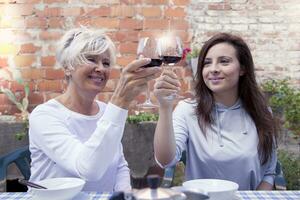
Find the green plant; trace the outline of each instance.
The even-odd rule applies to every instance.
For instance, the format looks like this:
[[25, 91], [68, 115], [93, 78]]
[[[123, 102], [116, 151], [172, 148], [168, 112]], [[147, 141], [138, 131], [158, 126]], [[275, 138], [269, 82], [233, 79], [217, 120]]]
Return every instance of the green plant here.
[[133, 124], [146, 121], [157, 121], [158, 119], [158, 114], [148, 113], [140, 112], [142, 113], [139, 113], [135, 115], [129, 115], [127, 119], [127, 122]]
[[187, 60], [188, 62], [193, 58], [198, 58], [200, 51], [200, 49], [195, 47], [191, 48], [193, 49], [189, 48], [186, 48], [184, 49], [183, 58]]
[[294, 136], [299, 137], [300, 135], [300, 94], [299, 89], [294, 88], [290, 86], [288, 82], [288, 78], [280, 80], [269, 80], [265, 81], [262, 85], [263, 90], [269, 94], [269, 103], [274, 113], [281, 118], [283, 122], [283, 126], [289, 130]]
[[287, 182], [287, 189], [290, 190], [300, 190], [300, 156], [289, 153], [288, 152], [283, 150], [279, 150], [278, 153], [278, 160], [280, 160], [285, 178]]
[[15, 80], [20, 84], [23, 85], [24, 89], [25, 96], [20, 100], [18, 100], [17, 96], [11, 90], [7, 88], [5, 88], [1, 86], [0, 91], [1, 92], [5, 94], [11, 102], [13, 102], [16, 106], [21, 112], [22, 119], [25, 120], [28, 118], [28, 114], [29, 114], [28, 110], [29, 100], [28, 102], [29, 90], [29, 86], [28, 84], [24, 82], [22, 78], [19, 78]]
[[14, 79], [20, 84], [23, 85], [24, 95], [24, 97], [20, 99], [20, 97], [19, 99], [15, 93], [14, 93], [9, 89], [2, 86], [0, 88], [0, 92], [5, 94], [9, 100], [15, 104], [19, 111], [20, 110], [21, 112], [21, 119], [23, 120], [24, 124], [22, 130], [16, 133], [16, 139], [20, 140], [24, 138], [28, 131], [29, 125], [28, 117], [29, 113], [28, 111], [29, 101], [28, 99], [29, 95], [29, 91], [30, 91], [28, 83], [25, 83], [23, 79], [20, 77]]

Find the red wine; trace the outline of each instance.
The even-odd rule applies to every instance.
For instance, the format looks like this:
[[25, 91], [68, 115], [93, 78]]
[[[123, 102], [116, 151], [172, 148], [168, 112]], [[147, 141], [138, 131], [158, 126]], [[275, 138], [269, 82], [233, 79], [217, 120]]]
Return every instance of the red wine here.
[[175, 56], [163, 56], [163, 62], [167, 64], [174, 64], [180, 61], [181, 59], [181, 57]]
[[143, 68], [153, 67], [162, 65], [163, 60], [161, 59], [151, 59], [151, 62], [148, 64], [143, 66]]

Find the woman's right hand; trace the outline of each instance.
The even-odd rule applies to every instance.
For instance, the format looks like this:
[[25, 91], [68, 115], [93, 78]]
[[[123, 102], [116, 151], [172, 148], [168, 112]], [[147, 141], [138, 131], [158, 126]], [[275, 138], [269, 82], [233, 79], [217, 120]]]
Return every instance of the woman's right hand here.
[[164, 70], [160, 77], [156, 79], [154, 86], [154, 94], [156, 97], [160, 105], [160, 107], [172, 107], [174, 102], [177, 99], [175, 98], [171, 98], [169, 97], [177, 93], [180, 89], [181, 84], [180, 83], [176, 74], [171, 70]]
[[110, 102], [122, 108], [127, 109], [128, 109], [129, 105], [136, 96], [143, 92], [147, 89], [147, 82], [157, 77], [161, 71], [161, 67], [156, 67], [142, 68], [142, 66], [144, 66], [150, 63], [151, 59], [147, 58], [140, 58], [142, 59], [135, 60], [133, 61], [129, 64], [123, 69], [118, 83], [112, 97]]

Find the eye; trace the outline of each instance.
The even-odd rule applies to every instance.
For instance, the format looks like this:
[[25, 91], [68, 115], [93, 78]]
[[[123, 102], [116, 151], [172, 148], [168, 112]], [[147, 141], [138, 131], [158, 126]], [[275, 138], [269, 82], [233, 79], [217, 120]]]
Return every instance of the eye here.
[[227, 58], [223, 58], [220, 60], [220, 64], [221, 63], [224, 65], [228, 65], [229, 64], [231, 60]]
[[204, 67], [207, 67], [210, 63], [211, 65], [211, 61], [207, 60], [205, 60], [204, 63]]
[[96, 63], [97, 63], [97, 60], [93, 57], [88, 57], [86, 58], [89, 62]]
[[108, 61], [102, 61], [103, 66], [106, 68], [110, 67], [110, 62]]

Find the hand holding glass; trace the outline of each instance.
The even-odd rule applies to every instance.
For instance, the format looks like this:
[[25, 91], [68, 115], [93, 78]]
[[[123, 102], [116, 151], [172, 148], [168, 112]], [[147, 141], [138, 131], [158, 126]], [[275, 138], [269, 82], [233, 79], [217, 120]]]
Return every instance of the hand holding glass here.
[[[162, 64], [162, 60], [161, 55], [159, 44], [157, 40], [157, 39], [152, 38], [148, 37], [144, 37], [139, 40], [137, 51], [137, 54], [139, 58], [142, 57], [151, 58], [151, 62], [143, 67], [145, 68], [150, 67], [160, 66]], [[158, 107], [158, 106], [152, 103], [150, 98], [149, 83], [148, 86], [146, 96], [146, 101], [143, 103], [138, 105], [139, 107], [146, 108], [153, 108]]]

